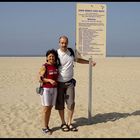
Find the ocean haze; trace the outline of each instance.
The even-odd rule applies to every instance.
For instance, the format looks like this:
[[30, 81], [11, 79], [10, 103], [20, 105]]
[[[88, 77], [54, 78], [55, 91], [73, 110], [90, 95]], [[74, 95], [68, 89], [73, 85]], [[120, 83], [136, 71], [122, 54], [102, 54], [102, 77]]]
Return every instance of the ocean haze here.
[[[0, 47], [0, 56], [44, 56], [47, 50], [53, 48], [58, 49], [58, 40], [61, 35], [67, 35], [69, 39], [69, 47], [75, 48], [76, 36], [76, 2], [0, 2]], [[136, 2], [84, 2], [87, 3], [91, 3], [106, 4], [107, 8], [107, 13], [106, 48], [106, 56], [140, 56], [140, 38], [139, 34], [140, 30], [140, 15], [139, 17], [140, 9], [140, 3]]]

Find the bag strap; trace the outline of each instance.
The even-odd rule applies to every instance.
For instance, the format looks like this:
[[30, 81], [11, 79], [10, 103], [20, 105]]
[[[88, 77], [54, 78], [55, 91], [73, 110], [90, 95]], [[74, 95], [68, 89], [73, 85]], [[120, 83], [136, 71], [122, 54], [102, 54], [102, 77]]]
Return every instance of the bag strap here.
[[75, 56], [74, 52], [72, 48], [68, 48], [68, 50], [69, 50], [71, 54], [69, 55], [74, 57], [75, 57]]

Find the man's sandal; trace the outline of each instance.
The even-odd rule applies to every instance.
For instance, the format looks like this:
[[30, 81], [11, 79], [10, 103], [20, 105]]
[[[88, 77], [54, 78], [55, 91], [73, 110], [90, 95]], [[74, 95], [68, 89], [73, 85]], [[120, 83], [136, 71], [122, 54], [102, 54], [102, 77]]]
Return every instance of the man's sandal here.
[[78, 131], [78, 129], [74, 126], [71, 124], [69, 125], [68, 126], [70, 131]]
[[65, 132], [69, 131], [69, 128], [67, 124], [62, 124], [61, 126], [61, 130]]

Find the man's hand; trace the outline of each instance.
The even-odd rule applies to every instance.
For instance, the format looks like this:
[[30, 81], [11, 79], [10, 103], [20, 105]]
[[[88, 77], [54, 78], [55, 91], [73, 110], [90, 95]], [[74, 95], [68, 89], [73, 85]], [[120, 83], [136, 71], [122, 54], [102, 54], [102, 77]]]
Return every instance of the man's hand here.
[[92, 66], [95, 66], [96, 64], [95, 60], [94, 62], [93, 60], [91, 63]]

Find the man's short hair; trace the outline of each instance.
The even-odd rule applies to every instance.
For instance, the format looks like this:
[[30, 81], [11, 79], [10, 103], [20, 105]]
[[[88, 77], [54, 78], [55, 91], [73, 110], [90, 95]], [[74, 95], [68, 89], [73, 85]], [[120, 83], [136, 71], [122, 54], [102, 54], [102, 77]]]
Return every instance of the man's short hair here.
[[60, 36], [59, 41], [59, 43], [61, 38], [65, 38], [67, 41], [68, 44], [68, 37], [64, 35], [62, 36]]

